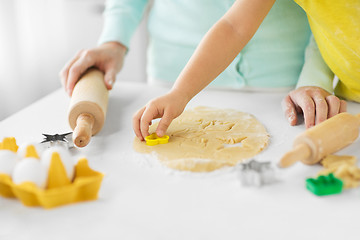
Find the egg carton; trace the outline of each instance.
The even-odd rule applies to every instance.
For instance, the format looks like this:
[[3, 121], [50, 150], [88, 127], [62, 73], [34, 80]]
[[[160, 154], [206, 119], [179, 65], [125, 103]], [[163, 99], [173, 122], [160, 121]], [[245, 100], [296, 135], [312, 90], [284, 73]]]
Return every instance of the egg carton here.
[[[15, 184], [9, 175], [0, 173], [0, 195], [7, 198], [18, 198], [25, 206], [41, 206], [47, 209], [73, 203], [97, 199], [102, 180], [104, 175], [90, 168], [86, 158], [80, 158], [75, 166], [75, 173], [74, 178], [72, 181], [67, 177], [66, 171], [59, 154], [53, 154], [48, 171], [47, 188], [45, 189], [40, 188], [32, 182], [26, 182], [19, 184]], [[15, 152], [17, 151], [17, 146], [14, 138], [6, 138], [0, 145], [0, 150], [9, 150]]]

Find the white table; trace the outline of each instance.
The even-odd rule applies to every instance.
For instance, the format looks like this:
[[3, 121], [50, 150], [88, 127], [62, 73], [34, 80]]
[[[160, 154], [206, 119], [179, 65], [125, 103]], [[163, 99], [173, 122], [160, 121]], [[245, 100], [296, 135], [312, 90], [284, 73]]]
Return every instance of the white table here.
[[[168, 88], [160, 87], [150, 87], [144, 84], [118, 83], [111, 95], [106, 123], [102, 131], [92, 139], [90, 144], [79, 152], [87, 156], [92, 168], [105, 173], [98, 200], [65, 206], [49, 210], [38, 207], [32, 208], [23, 206], [18, 200], [0, 198], [0, 239], [148, 239], [177, 239], [182, 240], [199, 239], [359, 239], [360, 189], [347, 190], [340, 195], [317, 197], [305, 189], [305, 178], [314, 177], [321, 168], [320, 166], [306, 166], [299, 163], [288, 169], [279, 171], [277, 183], [259, 188], [240, 186], [235, 169], [224, 169], [208, 174], [181, 173], [166, 169], [153, 160], [132, 150], [133, 133], [131, 123], [132, 114], [152, 98], [166, 92]], [[201, 105], [223, 108], [232, 108], [253, 114], [265, 125], [271, 136], [269, 147], [255, 159], [277, 162], [282, 155], [290, 149], [295, 136], [304, 130], [304, 125], [290, 127], [283, 116], [280, 103], [285, 93], [252, 93], [246, 92], [205, 90], [189, 103], [188, 108]], [[0, 137], [13, 136], [17, 138], [18, 143], [42, 140], [41, 133], [64, 133], [70, 130], [66, 115], [69, 100], [61, 88], [60, 89], [1, 122], [0, 127]], [[353, 144], [340, 152], [360, 157], [360, 143], [359, 139]], [[348, 109], [350, 113], [360, 112], [360, 104], [348, 103]]]

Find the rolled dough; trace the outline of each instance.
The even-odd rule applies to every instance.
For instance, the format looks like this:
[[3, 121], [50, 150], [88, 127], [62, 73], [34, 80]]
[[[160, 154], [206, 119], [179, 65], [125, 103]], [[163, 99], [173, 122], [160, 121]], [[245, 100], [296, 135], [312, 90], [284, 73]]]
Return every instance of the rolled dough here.
[[[228, 109], [221, 109], [205, 107], [199, 107], [185, 111], [172, 122], [166, 133], [170, 138], [168, 144], [161, 144], [153, 146], [147, 146], [146, 143], [135, 138], [134, 143], [134, 149], [141, 153], [148, 153], [155, 152], [161, 163], [170, 168], [181, 170], [197, 172], [207, 172], [215, 170], [225, 166], [233, 166], [256, 155], [267, 146], [269, 139], [269, 135], [263, 125], [250, 114]], [[149, 133], [155, 132], [158, 122], [157, 122], [150, 126]]]

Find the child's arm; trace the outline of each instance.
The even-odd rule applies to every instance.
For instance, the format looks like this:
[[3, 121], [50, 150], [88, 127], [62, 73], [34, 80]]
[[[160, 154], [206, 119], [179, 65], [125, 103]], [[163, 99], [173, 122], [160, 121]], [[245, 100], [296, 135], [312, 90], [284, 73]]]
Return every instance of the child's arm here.
[[143, 140], [149, 134], [148, 130], [152, 120], [156, 118], [162, 117], [156, 132], [160, 137], [165, 133], [172, 120], [180, 115], [188, 102], [214, 79], [230, 64], [256, 32], [261, 23], [270, 10], [276, 0], [237, 0], [224, 16], [210, 29], [201, 42], [176, 81], [171, 91], [166, 95], [151, 101], [143, 108], [136, 113], [133, 118], [133, 126], [135, 133], [139, 139]]
[[333, 95], [333, 81], [334, 75], [324, 61], [320, 53], [313, 36], [311, 36], [309, 43], [306, 49], [304, 65], [295, 90], [291, 91], [284, 99], [282, 103], [285, 115], [291, 125], [296, 125], [298, 121], [297, 117], [297, 113], [302, 113], [304, 116], [304, 121], [307, 128], [311, 127], [341, 112], [346, 111], [346, 102]]
[[212, 27], [202, 40], [191, 58], [181, 73], [174, 85], [173, 91], [179, 91], [185, 95], [190, 99], [196, 95], [220, 74], [230, 64], [252, 37], [255, 33], [263, 20], [270, 10], [276, 0], [237, 0], [224, 16]]

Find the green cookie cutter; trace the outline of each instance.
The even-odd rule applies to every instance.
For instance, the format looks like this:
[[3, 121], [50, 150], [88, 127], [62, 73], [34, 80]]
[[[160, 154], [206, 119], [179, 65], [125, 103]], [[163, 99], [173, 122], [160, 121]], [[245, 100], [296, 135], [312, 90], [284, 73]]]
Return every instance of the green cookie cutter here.
[[310, 178], [306, 179], [306, 188], [314, 194], [319, 196], [336, 194], [341, 193], [343, 186], [343, 182], [339, 179], [334, 176], [332, 172], [328, 175], [324, 176], [322, 175], [316, 178]]

